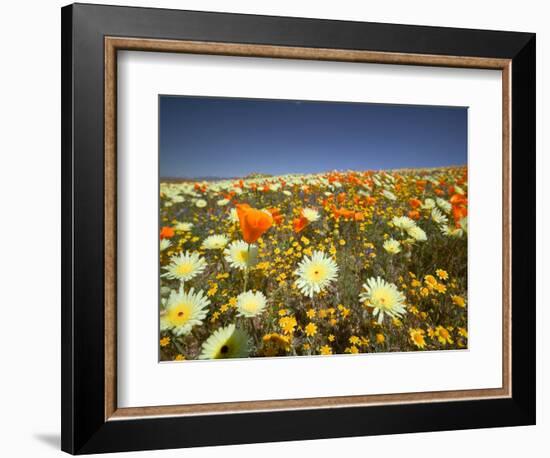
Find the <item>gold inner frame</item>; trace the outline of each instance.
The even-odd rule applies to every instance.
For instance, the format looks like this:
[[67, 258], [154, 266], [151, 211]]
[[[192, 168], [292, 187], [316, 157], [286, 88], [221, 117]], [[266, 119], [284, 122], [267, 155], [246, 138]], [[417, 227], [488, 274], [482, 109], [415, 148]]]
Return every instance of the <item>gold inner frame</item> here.
[[[105, 251], [104, 255], [105, 321], [105, 421], [132, 419], [155, 416], [181, 416], [257, 412], [262, 411], [330, 408], [409, 403], [468, 400], [511, 397], [511, 148], [511, 59], [429, 55], [331, 49], [170, 40], [110, 37], [105, 37], [104, 122], [104, 179]], [[117, 408], [117, 371], [116, 302], [117, 298], [116, 265], [117, 228], [116, 223], [117, 201], [117, 125], [117, 50], [122, 50], [255, 57], [407, 65], [437, 66], [501, 70], [502, 74], [502, 156], [503, 214], [502, 218], [503, 240], [502, 252], [503, 258], [502, 272], [503, 278], [502, 302], [503, 312], [502, 341], [502, 376], [503, 384], [500, 388], [407, 393], [399, 394], [363, 395], [276, 400], [231, 402], [223, 403]]]

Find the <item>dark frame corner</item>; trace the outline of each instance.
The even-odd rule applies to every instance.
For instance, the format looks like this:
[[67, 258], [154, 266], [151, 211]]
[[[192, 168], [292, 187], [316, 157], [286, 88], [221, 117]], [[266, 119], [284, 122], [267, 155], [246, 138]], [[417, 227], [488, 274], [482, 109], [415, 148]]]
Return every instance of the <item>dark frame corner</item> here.
[[[200, 446], [447, 430], [536, 424], [535, 270], [535, 58], [536, 36], [530, 33], [509, 32], [352, 22], [80, 4], [62, 7], [61, 50], [62, 54], [62, 325], [62, 450], [76, 454]], [[511, 60], [511, 135], [512, 275], [512, 394], [509, 398], [298, 410], [213, 415], [156, 417], [138, 419], [105, 419], [105, 369], [104, 176], [104, 40], [107, 36], [349, 50], [446, 56], [461, 56]]]

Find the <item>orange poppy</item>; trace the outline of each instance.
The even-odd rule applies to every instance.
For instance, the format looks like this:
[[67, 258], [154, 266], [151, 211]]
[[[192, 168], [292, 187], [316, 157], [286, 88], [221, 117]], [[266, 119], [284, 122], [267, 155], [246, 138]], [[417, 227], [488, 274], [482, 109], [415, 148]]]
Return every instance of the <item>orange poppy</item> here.
[[247, 204], [237, 204], [236, 208], [244, 241], [248, 243], [253, 243], [265, 233], [273, 224], [273, 218], [269, 212], [262, 211], [251, 207]]
[[341, 214], [341, 210], [333, 206], [332, 210], [333, 216], [337, 221], [342, 215]]
[[414, 209], [416, 209], [420, 206], [422, 202], [419, 199], [413, 198], [409, 200], [409, 202], [410, 206]]
[[279, 225], [283, 220], [283, 215], [280, 214], [280, 210], [277, 208], [270, 208], [268, 210], [273, 218], [274, 224]]
[[374, 205], [376, 202], [376, 198], [372, 197], [373, 196], [369, 196], [365, 198], [365, 200], [366, 204], [370, 206]]
[[452, 196], [450, 199], [450, 203], [454, 205], [459, 205], [466, 204], [467, 202], [467, 198], [463, 195], [458, 193], [453, 195]]
[[303, 216], [294, 219], [293, 222], [294, 231], [298, 233], [302, 231], [309, 224], [309, 220]]
[[420, 213], [416, 210], [412, 210], [408, 212], [408, 217], [414, 220], [418, 220], [420, 217]]
[[463, 206], [453, 206], [452, 211], [456, 224], [458, 224], [461, 219], [467, 216], [467, 207]]
[[417, 180], [416, 185], [419, 190], [423, 190], [426, 186], [427, 185], [427, 181], [425, 180]]
[[160, 238], [163, 239], [168, 238], [172, 238], [175, 234], [175, 232], [173, 228], [166, 226], [165, 226], [161, 228], [160, 234]]
[[343, 209], [342, 216], [347, 219], [349, 218], [353, 218], [355, 216], [353, 211], [345, 209]]
[[360, 182], [358, 178], [352, 175], [349, 175], [348, 178], [348, 182], [355, 185], [360, 184]]
[[339, 209], [335, 207], [334, 209], [333, 207], [333, 214], [335, 218], [336, 219], [340, 219], [338, 218], [343, 217], [347, 219], [349, 218], [353, 218], [356, 214], [352, 211], [344, 208], [339, 208]]

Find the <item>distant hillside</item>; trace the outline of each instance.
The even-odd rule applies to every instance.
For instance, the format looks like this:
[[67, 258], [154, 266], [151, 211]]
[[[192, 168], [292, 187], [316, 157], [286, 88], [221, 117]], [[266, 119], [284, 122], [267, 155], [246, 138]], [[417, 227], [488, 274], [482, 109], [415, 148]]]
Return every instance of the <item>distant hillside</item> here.
[[227, 177], [207, 176], [202, 177], [160, 177], [160, 181], [165, 182], [172, 182], [176, 183], [181, 182], [200, 182], [209, 181], [207, 182], [213, 181], [232, 180], [239, 179], [239, 177]]
[[206, 181], [209, 182], [227, 180], [252, 179], [265, 178], [269, 178], [274, 176], [270, 174], [258, 173], [251, 173], [243, 177], [235, 177], [237, 176], [229, 177], [211, 176], [189, 177], [162, 177], [159, 179], [163, 182], [172, 182], [176, 183], [181, 182], [202, 182]]

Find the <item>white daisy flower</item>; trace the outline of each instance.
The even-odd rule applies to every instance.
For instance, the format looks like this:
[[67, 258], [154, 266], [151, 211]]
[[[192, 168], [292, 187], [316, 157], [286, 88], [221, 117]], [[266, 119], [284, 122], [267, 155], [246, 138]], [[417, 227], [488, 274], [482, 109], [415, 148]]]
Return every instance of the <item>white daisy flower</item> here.
[[451, 203], [444, 199], [440, 198], [436, 198], [436, 203], [438, 207], [446, 213], [448, 214], [451, 212], [452, 208], [452, 207]]
[[267, 304], [266, 296], [261, 292], [257, 292], [247, 291], [240, 294], [237, 298], [237, 306], [238, 315], [250, 318], [260, 315], [264, 310]]
[[203, 240], [202, 248], [209, 250], [216, 250], [223, 249], [227, 244], [230, 240], [224, 235], [212, 235]]
[[170, 264], [162, 268], [168, 271], [161, 276], [171, 279], [176, 279], [182, 281], [188, 281], [204, 271], [207, 265], [206, 261], [197, 253], [190, 253], [186, 251], [170, 258]]
[[236, 208], [232, 208], [229, 213], [229, 218], [232, 223], [238, 223], [239, 221], [238, 213], [237, 212]]
[[397, 288], [395, 284], [387, 282], [379, 277], [371, 277], [362, 286], [364, 290], [360, 295], [360, 300], [367, 306], [374, 307], [373, 316], [378, 316], [378, 324], [382, 323], [385, 314], [393, 318], [400, 318], [406, 311], [404, 303], [406, 298]]
[[400, 252], [401, 250], [400, 242], [396, 240], [392, 239], [389, 239], [384, 242], [383, 247], [388, 253], [392, 254], [396, 254]]
[[460, 238], [463, 236], [464, 232], [461, 228], [452, 228], [450, 227], [446, 224], [443, 225], [439, 227], [442, 234], [448, 237], [456, 238]]
[[187, 222], [179, 222], [173, 227], [178, 231], [187, 232], [191, 231], [193, 227], [193, 223]]
[[431, 219], [437, 224], [445, 224], [448, 222], [448, 218], [437, 208], [433, 208], [431, 214]]
[[248, 356], [250, 352], [249, 336], [244, 331], [237, 329], [235, 325], [231, 325], [218, 329], [202, 344], [201, 353], [198, 359], [216, 359], [243, 358]]
[[327, 256], [321, 251], [314, 251], [311, 258], [305, 256], [299, 264], [297, 269], [294, 273], [299, 277], [295, 282], [296, 285], [304, 295], [311, 298], [325, 289], [329, 284], [337, 279], [337, 274], [339, 269], [335, 261], [331, 258]]
[[407, 231], [412, 228], [416, 226], [416, 222], [410, 218], [405, 216], [400, 216], [402, 217], [393, 217], [392, 222], [395, 227], [399, 229]]
[[217, 201], [217, 205], [220, 206], [226, 206], [230, 201], [229, 199], [223, 198], [225, 199], [221, 199]]
[[417, 241], [426, 241], [427, 237], [425, 231], [419, 227], [415, 226], [407, 230], [408, 235]]
[[430, 198], [426, 198], [422, 204], [420, 208], [430, 210], [434, 208], [435, 206], [436, 205], [434, 200]]
[[204, 318], [206, 317], [210, 300], [200, 291], [195, 292], [192, 287], [188, 292], [184, 292], [183, 287], [180, 287], [179, 291], [171, 291], [171, 292], [161, 316], [161, 330], [171, 330], [173, 334], [180, 336], [188, 334], [194, 326], [201, 325]]
[[163, 251], [172, 246], [172, 242], [168, 239], [164, 238], [160, 240], [160, 251]]
[[203, 208], [207, 206], [207, 201], [203, 199], [199, 199], [195, 201], [195, 206], [199, 208]]
[[252, 268], [257, 263], [258, 247], [253, 244], [250, 245], [243, 241], [234, 241], [224, 250], [225, 260], [234, 268], [244, 270], [248, 268]]
[[302, 211], [302, 215], [311, 223], [318, 221], [320, 217], [319, 213], [316, 209], [312, 208], [303, 208]]

